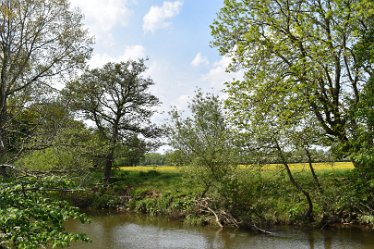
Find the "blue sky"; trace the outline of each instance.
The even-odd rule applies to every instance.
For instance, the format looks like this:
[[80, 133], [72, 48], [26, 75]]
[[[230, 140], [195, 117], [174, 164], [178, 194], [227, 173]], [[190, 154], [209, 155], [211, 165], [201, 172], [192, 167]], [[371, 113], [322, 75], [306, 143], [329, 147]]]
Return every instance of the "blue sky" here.
[[71, 0], [72, 6], [80, 8], [85, 17], [84, 22], [90, 32], [96, 39], [93, 56], [89, 63], [90, 67], [99, 67], [108, 62], [116, 62], [140, 58], [149, 58], [147, 64], [149, 68], [147, 73], [155, 82], [152, 92], [159, 97], [163, 104], [159, 108], [160, 113], [155, 116], [155, 121], [161, 122], [167, 118], [166, 113], [172, 105], [181, 110], [186, 109], [189, 97], [193, 96], [196, 88], [200, 88], [207, 92], [219, 93], [223, 88], [225, 82], [236, 76], [226, 73], [225, 69], [229, 62], [228, 58], [220, 57], [217, 49], [210, 47], [211, 38], [209, 25], [213, 22], [216, 14], [223, 5], [223, 0], [171, 0], [167, 1], [153, 0]]

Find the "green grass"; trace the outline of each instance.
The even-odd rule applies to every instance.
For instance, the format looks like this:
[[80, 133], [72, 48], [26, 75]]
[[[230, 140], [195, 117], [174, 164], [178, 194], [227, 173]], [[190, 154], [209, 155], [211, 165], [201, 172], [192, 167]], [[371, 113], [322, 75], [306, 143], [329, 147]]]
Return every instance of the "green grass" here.
[[129, 188], [135, 188], [139, 191], [151, 191], [169, 193], [177, 193], [180, 195], [188, 195], [195, 194], [200, 188], [190, 187], [196, 184], [191, 183], [191, 179], [184, 177], [184, 173], [180, 170], [176, 168], [171, 170], [170, 167], [157, 167], [157, 170], [153, 167], [146, 167], [121, 167], [121, 170], [117, 174], [121, 175], [121, 182], [117, 183], [123, 187], [125, 186]]
[[181, 217], [186, 217], [188, 214], [193, 213], [195, 197], [202, 191], [198, 185], [190, 179], [186, 178], [184, 174], [175, 169], [171, 170], [169, 168], [160, 170], [156, 170], [152, 167], [128, 167], [125, 171], [122, 167], [120, 171], [115, 172], [120, 180], [115, 183], [118, 192], [124, 192], [131, 197], [125, 205], [125, 208], [136, 212], [145, 213], [152, 215], [165, 215], [178, 218]]
[[172, 166], [122, 166], [121, 165], [120, 170], [125, 171], [139, 172], [143, 171], [144, 172], [148, 171], [153, 170], [160, 172], [180, 172], [180, 167]]
[[[303, 223], [303, 214], [308, 206], [304, 195], [291, 184], [283, 165], [275, 164], [268, 165], [240, 165], [235, 172], [235, 182], [216, 182], [206, 195], [217, 202], [212, 206], [218, 209], [222, 208], [244, 221], [272, 224], [277, 223]], [[209, 214], [205, 213], [196, 213], [196, 201], [203, 192], [204, 188], [197, 178], [191, 177], [188, 172], [187, 167], [165, 166], [148, 166], [128, 167], [124, 166], [115, 171], [115, 177], [119, 179], [112, 186], [118, 195], [131, 196], [127, 202], [121, 204], [125, 209], [155, 215], [163, 215], [181, 217], [188, 222], [194, 223], [198, 221], [205, 223]], [[314, 163], [313, 165], [322, 188], [323, 192], [319, 191], [313, 178], [307, 163], [290, 164], [294, 177], [303, 188], [310, 193], [313, 200], [315, 218], [317, 222], [326, 214], [342, 222], [351, 222], [350, 217], [360, 217], [357, 213], [350, 215], [356, 209], [357, 201], [362, 197], [357, 197], [352, 187], [353, 164], [345, 161], [335, 163]]]

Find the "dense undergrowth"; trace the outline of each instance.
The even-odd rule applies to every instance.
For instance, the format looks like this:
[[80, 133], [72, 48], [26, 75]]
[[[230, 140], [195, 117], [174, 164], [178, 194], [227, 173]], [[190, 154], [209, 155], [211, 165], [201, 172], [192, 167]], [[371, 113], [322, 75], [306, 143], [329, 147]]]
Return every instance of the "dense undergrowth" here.
[[111, 209], [119, 211], [136, 212], [152, 215], [162, 215], [181, 220], [193, 224], [213, 224], [244, 227], [263, 226], [278, 224], [309, 224], [325, 228], [332, 224], [361, 224], [370, 226], [374, 228], [373, 194], [361, 190], [357, 183], [352, 183], [356, 173], [351, 170], [326, 170], [317, 172], [321, 185], [318, 189], [307, 171], [295, 172], [295, 177], [310, 194], [313, 201], [313, 220], [306, 220], [304, 215], [308, 206], [304, 197], [289, 181], [285, 172], [281, 170], [263, 171], [256, 169], [239, 169], [230, 178], [218, 184], [212, 184], [211, 188], [203, 196], [204, 188], [185, 171], [163, 171], [151, 167], [143, 171], [131, 170], [116, 170], [110, 186], [104, 186], [100, 184], [102, 175], [96, 172], [86, 178], [84, 184], [90, 185], [87, 191], [77, 194], [64, 195], [75, 204], [84, 209]]

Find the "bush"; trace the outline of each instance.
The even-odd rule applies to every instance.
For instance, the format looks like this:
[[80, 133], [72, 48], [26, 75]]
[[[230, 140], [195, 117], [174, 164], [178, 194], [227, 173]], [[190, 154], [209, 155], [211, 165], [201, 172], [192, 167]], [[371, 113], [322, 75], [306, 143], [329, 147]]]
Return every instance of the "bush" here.
[[91, 166], [91, 162], [73, 150], [60, 150], [56, 148], [48, 148], [43, 150], [33, 152], [25, 155], [15, 163], [17, 167], [25, 168], [29, 170], [52, 170], [59, 169], [57, 170], [66, 169], [87, 169]]

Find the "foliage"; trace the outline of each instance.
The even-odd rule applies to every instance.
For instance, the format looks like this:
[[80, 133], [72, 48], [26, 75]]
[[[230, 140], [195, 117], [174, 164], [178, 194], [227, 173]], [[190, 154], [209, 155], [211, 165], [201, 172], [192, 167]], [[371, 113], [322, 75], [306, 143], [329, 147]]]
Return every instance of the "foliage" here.
[[178, 218], [184, 217], [190, 214], [194, 213], [194, 208], [195, 204], [194, 200], [201, 190], [199, 186], [195, 185], [195, 181], [192, 182], [186, 179], [180, 172], [166, 171], [153, 170], [143, 171], [132, 171], [130, 170], [138, 167], [130, 167], [128, 173], [124, 178], [124, 185], [131, 190], [128, 202], [123, 203], [124, 207], [139, 212], [154, 215], [167, 215], [171, 217]]
[[144, 158], [141, 160], [140, 165], [145, 165], [143, 166], [151, 165], [155, 165], [159, 166], [162, 165], [166, 165], [167, 156], [163, 154], [157, 153], [146, 153], [145, 155], [144, 153]]
[[[372, 86], [373, 76], [373, 20], [372, 1], [360, 0], [349, 1], [333, 0], [310, 1], [306, 0], [269, 0], [265, 1], [253, 0], [231, 0], [226, 2], [212, 25], [213, 45], [217, 46], [222, 55], [229, 56], [232, 60], [229, 70], [244, 70], [244, 79], [228, 83], [228, 95], [227, 106], [231, 111], [231, 117], [236, 129], [242, 134], [244, 148], [257, 151], [262, 155], [278, 155], [278, 162], [283, 163], [291, 183], [304, 195], [309, 205], [308, 213], [310, 218], [315, 200], [312, 194], [315, 191], [303, 182], [298, 182], [296, 177], [289, 168], [290, 156], [294, 151], [303, 151], [308, 159], [312, 178], [319, 192], [325, 192], [312, 167], [313, 157], [311, 151], [316, 148], [330, 148], [338, 157], [351, 160], [354, 164], [360, 177], [351, 176], [350, 192], [356, 189], [357, 195], [368, 197], [364, 203], [371, 208], [373, 201], [371, 184], [374, 170], [372, 156], [374, 140], [374, 133], [372, 116], [373, 102]], [[321, 209], [328, 208], [327, 201]]]
[[14, 0], [1, 2], [0, 11], [1, 18], [0, 23], [0, 55], [0, 69], [1, 74], [0, 81], [0, 158], [1, 162], [12, 160], [11, 153], [18, 155], [23, 148], [23, 140], [31, 138], [30, 134], [24, 132], [23, 126], [27, 126], [30, 132], [32, 126], [37, 127], [40, 123], [32, 123], [25, 119], [18, 119], [17, 115], [29, 106], [36, 103], [45, 103], [55, 94], [50, 88], [52, 83], [68, 78], [83, 67], [91, 51], [92, 40], [83, 28], [81, 13], [71, 10], [67, 1], [41, 1], [37, 0], [27, 1]]
[[122, 142], [139, 134], [147, 138], [156, 138], [159, 134], [159, 130], [151, 123], [150, 119], [155, 110], [152, 108], [159, 104], [158, 98], [148, 92], [150, 87], [154, 84], [152, 80], [144, 76], [146, 68], [144, 60], [115, 63], [107, 63], [102, 68], [96, 69], [88, 70], [76, 80], [69, 83], [64, 91], [64, 95], [66, 99], [71, 105], [73, 109], [84, 114], [85, 118], [93, 121], [97, 129], [101, 139], [108, 142], [108, 149], [106, 153], [106, 160], [104, 172], [105, 181], [108, 182], [110, 178], [116, 149]]
[[198, 179], [205, 188], [203, 195], [212, 187], [216, 187], [220, 188], [220, 184], [224, 184], [225, 180], [229, 179], [231, 175], [231, 171], [236, 163], [237, 155], [229, 128], [227, 124], [223, 113], [222, 104], [217, 96], [209, 94], [204, 95], [201, 91], [197, 91], [196, 95], [193, 99], [190, 108], [192, 113], [192, 117], [182, 118], [176, 109], [170, 113], [171, 117], [171, 124], [169, 128], [169, 132], [170, 142], [173, 147], [183, 155], [184, 161], [191, 166], [191, 174]]
[[59, 150], [58, 148], [52, 147], [53, 148], [48, 148], [40, 151], [36, 151], [28, 155], [26, 155], [16, 162], [16, 165], [29, 170], [50, 170], [73, 169], [77, 169], [88, 168], [92, 163], [85, 158], [79, 157], [82, 156], [73, 149], [69, 150]]
[[87, 241], [87, 237], [81, 234], [74, 234], [64, 231], [63, 222], [69, 219], [78, 219], [83, 222], [88, 219], [79, 212], [77, 208], [73, 208], [69, 203], [56, 199], [55, 193], [67, 191], [73, 191], [71, 181], [55, 176], [40, 179], [29, 176], [17, 179], [2, 179], [0, 186], [0, 246], [7, 248], [24, 248], [26, 249], [39, 248], [43, 246], [62, 247], [68, 246], [70, 242], [78, 240]]
[[59, 123], [59, 127], [49, 139], [48, 144], [44, 143], [44, 146], [37, 150], [32, 150], [22, 154], [15, 163], [16, 166], [30, 170], [77, 170], [86, 169], [92, 166], [99, 159], [103, 157], [107, 144], [99, 138], [98, 134], [94, 131], [86, 128], [83, 123], [74, 120], [70, 118], [66, 118], [63, 122]]
[[360, 192], [366, 191], [369, 195], [371, 197], [366, 200], [372, 203], [371, 204], [374, 208], [374, 195], [370, 194], [374, 192], [374, 123], [374, 78], [372, 75], [370, 79], [365, 86], [362, 92], [361, 98], [362, 100], [355, 113], [356, 116], [360, 123], [365, 124], [357, 130], [357, 135], [356, 140], [352, 142], [353, 148], [349, 151], [351, 152], [351, 156], [356, 163], [361, 166], [357, 169], [357, 173], [361, 176], [354, 178], [357, 179], [355, 188]]
[[[259, 170], [260, 165], [245, 165], [234, 170], [235, 181], [226, 181], [226, 193], [230, 193], [230, 198], [222, 198], [222, 193], [215, 191], [208, 191], [207, 197], [215, 201], [212, 207], [218, 212], [222, 210], [229, 212], [240, 222], [243, 227], [249, 227], [254, 223], [260, 226], [267, 226], [273, 224], [301, 224], [306, 222], [304, 214], [307, 203], [302, 193], [294, 190], [294, 186], [290, 183], [284, 168], [280, 165], [265, 165]], [[166, 169], [162, 167], [129, 167], [125, 169], [127, 174], [123, 176], [123, 187], [127, 190], [128, 199], [122, 203], [123, 208], [154, 215], [167, 215], [173, 217], [181, 218], [186, 222], [202, 224], [213, 221], [211, 213], [201, 213], [195, 206], [203, 189], [199, 179], [190, 177], [179, 167], [175, 167], [173, 172], [170, 166]], [[364, 222], [370, 222], [371, 213], [369, 207], [363, 206], [363, 200], [352, 187], [351, 174], [355, 174], [351, 163], [336, 163], [335, 165], [324, 163], [316, 165], [316, 171], [324, 190], [323, 194], [318, 191], [313, 191], [315, 187], [308, 169], [303, 169], [303, 165], [295, 164], [291, 166], [296, 180], [307, 189], [311, 191], [314, 202], [315, 225], [326, 227], [329, 223]], [[147, 170], [157, 170], [157, 174], [147, 172]], [[121, 196], [124, 190], [120, 190]], [[140, 174], [139, 170], [145, 172]]]
[[171, 151], [167, 151], [165, 154], [165, 162], [169, 165], [181, 166], [186, 164], [186, 158], [184, 158], [183, 153], [182, 151], [178, 150], [175, 150]]
[[145, 157], [145, 153], [148, 149], [149, 151], [148, 145], [144, 140], [139, 138], [136, 136], [132, 136], [127, 139], [122, 145], [119, 145], [115, 152], [115, 158], [116, 156], [115, 165], [120, 166], [125, 166], [123, 165], [132, 166], [139, 165], [144, 158]]
[[[52, 150], [49, 146], [56, 145], [56, 136], [61, 136], [61, 128], [71, 127], [73, 122], [68, 108], [57, 97], [58, 93], [54, 87], [56, 83], [63, 84], [77, 74], [85, 65], [85, 61], [89, 58], [91, 51], [92, 39], [83, 27], [82, 16], [78, 11], [71, 9], [68, 0], [55, 1], [51, 0], [44, 1], [36, 0], [25, 1], [21, 0], [7, 0], [0, 3], [0, 135], [0, 166], [4, 163], [14, 163], [23, 153], [38, 150], [34, 155], [40, 161], [38, 166], [53, 163], [58, 164], [53, 166], [62, 166], [66, 159], [72, 164], [77, 162], [72, 150], [61, 152], [55, 146]], [[46, 246], [59, 247], [67, 246], [72, 240], [86, 240], [86, 236], [66, 233], [63, 227], [63, 221], [70, 218], [85, 219], [75, 208], [71, 207], [68, 203], [56, 199], [56, 193], [72, 190], [66, 180], [54, 177], [46, 178], [39, 176], [33, 177], [27, 173], [19, 178], [0, 179], [0, 248], [38, 248]]]
[[[316, 140], [312, 142], [321, 146], [330, 146], [336, 143], [339, 151], [347, 157], [363, 148], [369, 149], [373, 147], [364, 143], [354, 144], [359, 139], [362, 129], [372, 134], [371, 126], [369, 119], [360, 119], [354, 114], [359, 106], [366, 105], [363, 89], [367, 88], [372, 74], [372, 59], [362, 58], [363, 49], [372, 50], [372, 42], [369, 37], [373, 29], [373, 11], [365, 11], [373, 4], [369, 1], [348, 1], [334, 0], [312, 1], [301, 0], [283, 1], [270, 0], [264, 1], [252, 0], [248, 1], [235, 0], [225, 1], [225, 5], [218, 14], [216, 21], [212, 24], [213, 45], [217, 46], [222, 54], [232, 57], [231, 71], [241, 68], [245, 70], [244, 80], [228, 83], [229, 100], [227, 102], [239, 126], [249, 124], [257, 125], [265, 114], [269, 117], [263, 124], [289, 128], [293, 127], [292, 134], [296, 134], [306, 124], [311, 131], [306, 134], [316, 134]], [[356, 166], [360, 167], [360, 163], [355, 161]], [[370, 46], [364, 48], [363, 44]]]

